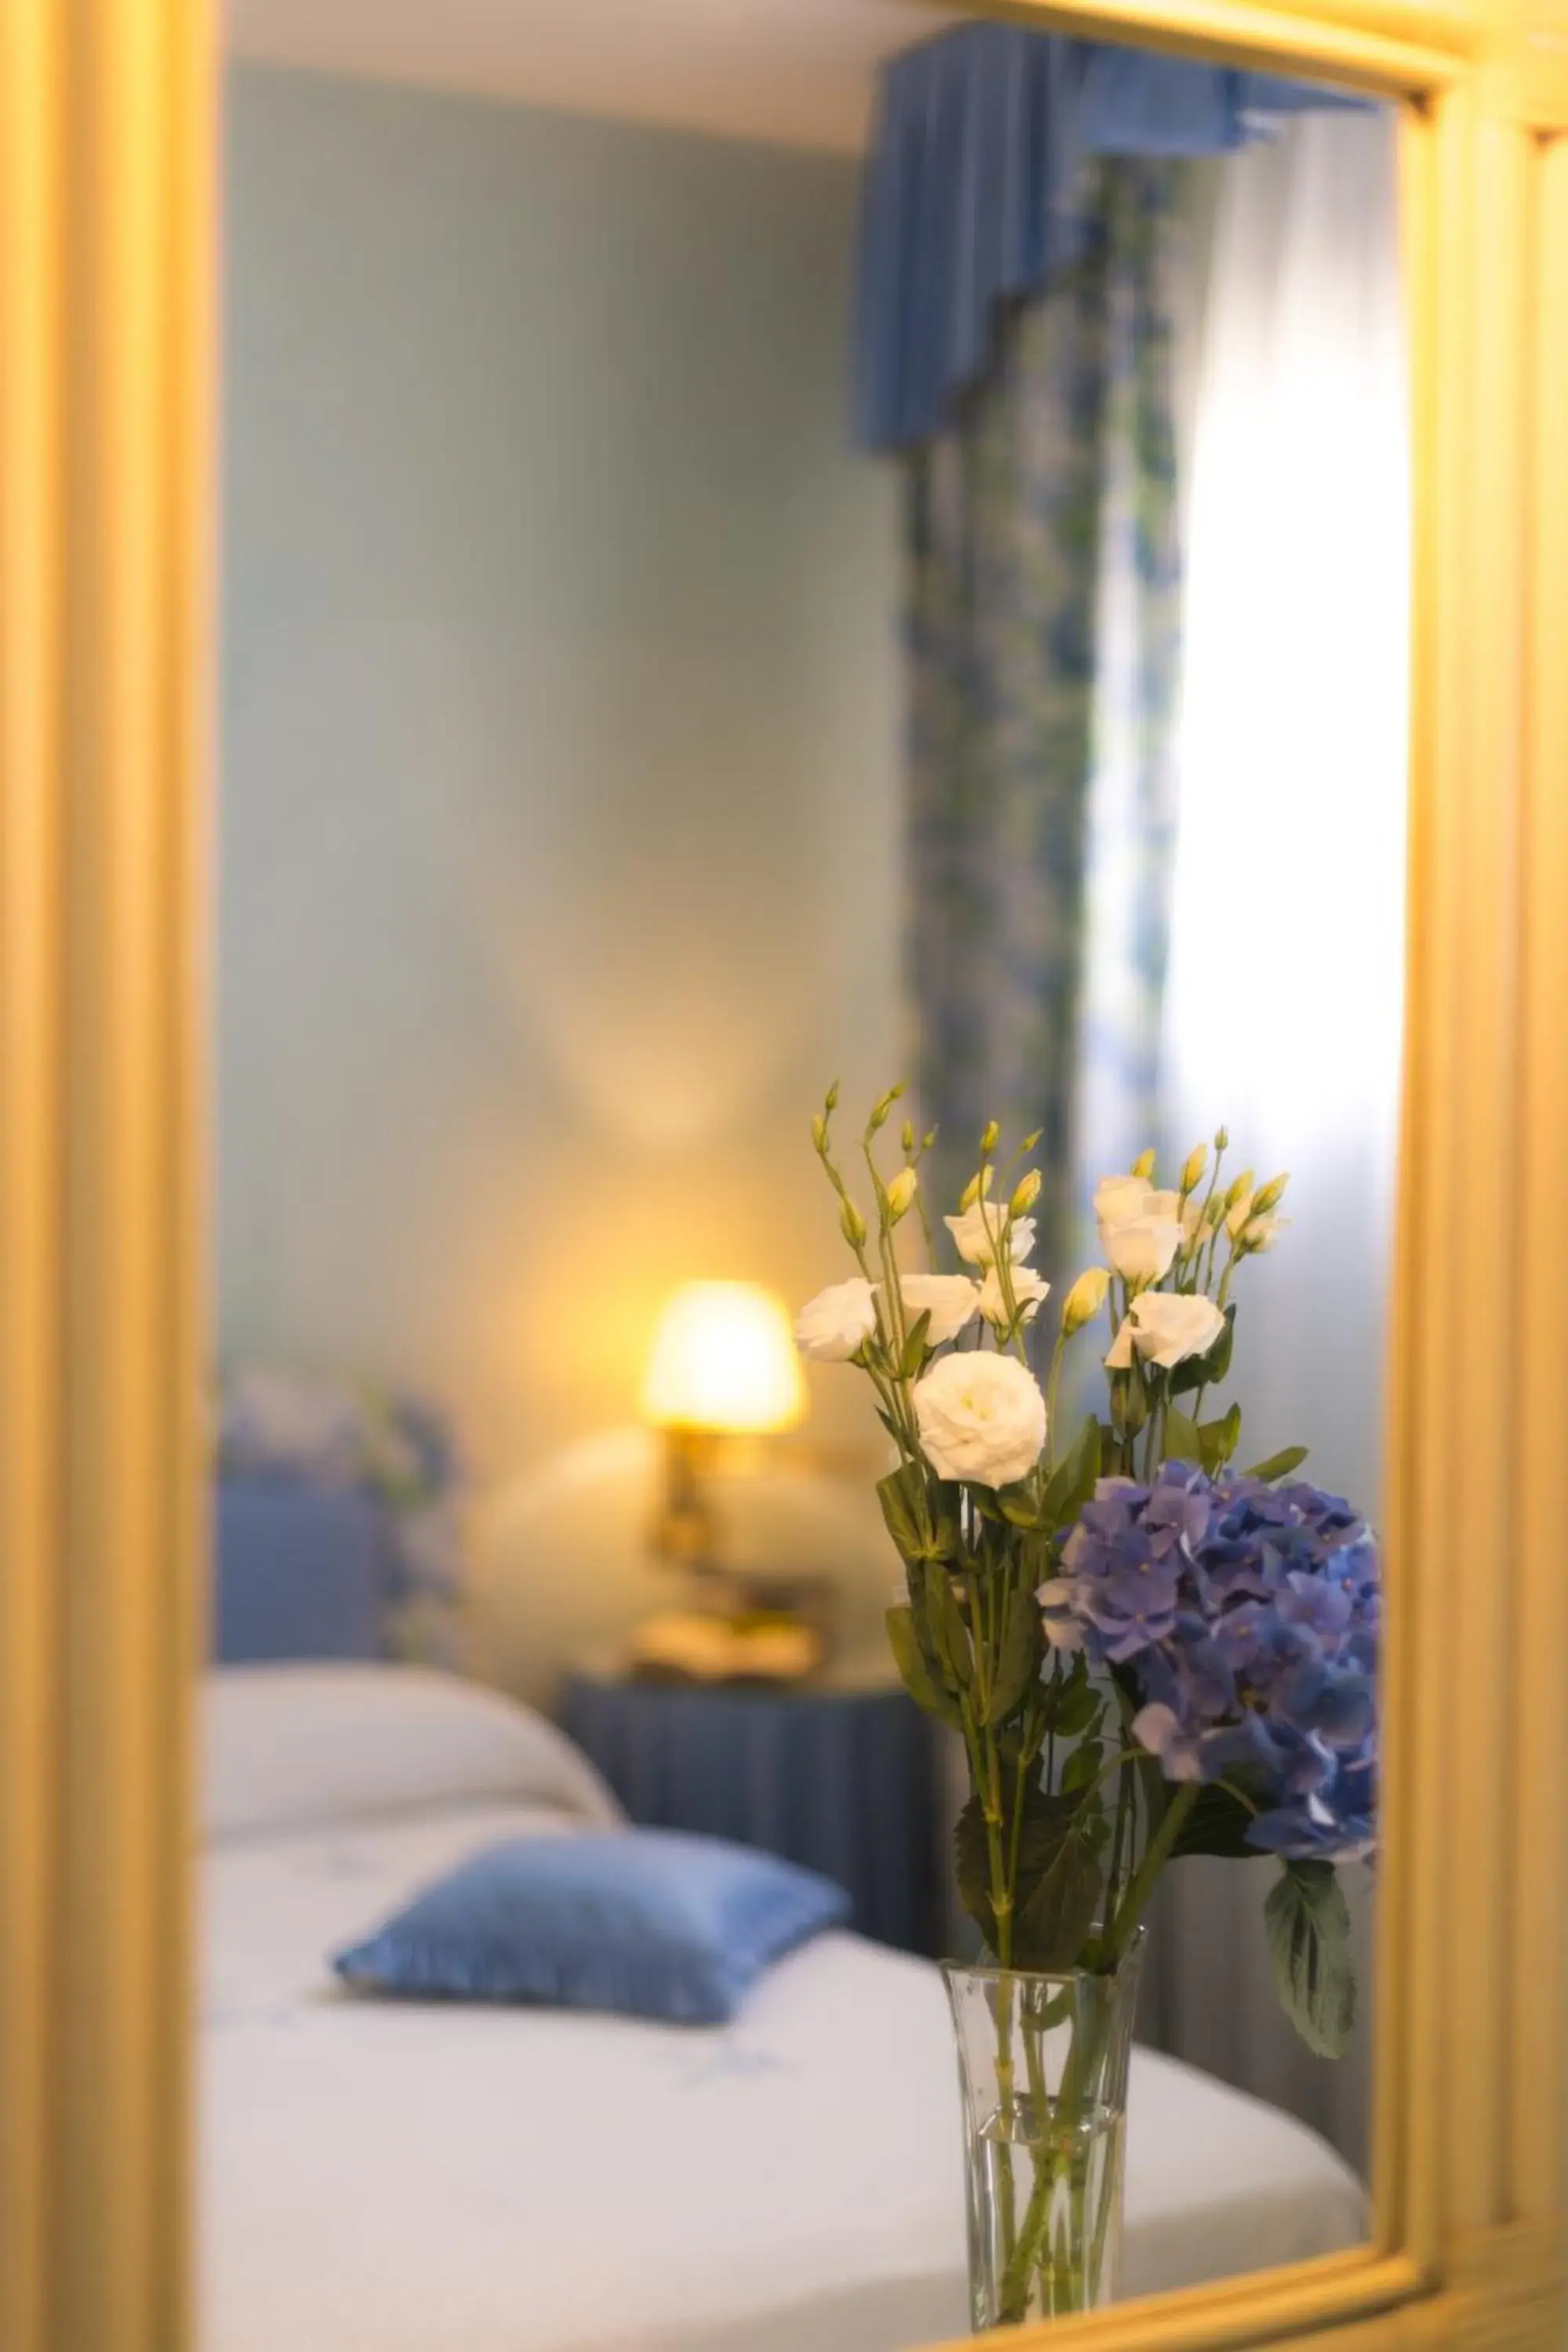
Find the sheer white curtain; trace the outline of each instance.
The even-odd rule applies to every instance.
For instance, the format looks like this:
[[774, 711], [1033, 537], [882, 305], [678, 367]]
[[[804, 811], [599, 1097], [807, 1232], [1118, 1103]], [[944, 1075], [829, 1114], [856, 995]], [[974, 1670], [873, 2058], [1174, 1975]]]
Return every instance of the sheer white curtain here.
[[[1290, 1171], [1290, 1228], [1276, 1254], [1248, 1268], [1237, 1364], [1251, 1460], [1291, 1441], [1311, 1443], [1310, 1475], [1375, 1511], [1402, 1009], [1408, 562], [1407, 430], [1392, 125], [1381, 115], [1303, 117], [1277, 142], [1228, 158], [1219, 175], [1197, 314], [1188, 483], [1180, 798], [1164, 1055], [1167, 1145], [1177, 1152], [1227, 1121], [1239, 1167]], [[1300, 2112], [1360, 2159], [1369, 2099], [1364, 2042], [1339, 2069], [1310, 2058], [1276, 2012], [1257, 1914], [1270, 1868], [1198, 1863], [1179, 1870], [1155, 1951], [1148, 2024], [1168, 2047]]]

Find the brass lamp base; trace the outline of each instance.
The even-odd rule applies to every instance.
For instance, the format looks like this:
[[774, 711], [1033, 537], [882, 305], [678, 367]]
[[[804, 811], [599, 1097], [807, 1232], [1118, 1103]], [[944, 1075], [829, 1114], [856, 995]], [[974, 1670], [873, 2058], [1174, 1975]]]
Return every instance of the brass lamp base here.
[[633, 1636], [628, 1658], [633, 1673], [710, 1682], [731, 1680], [799, 1681], [809, 1678], [826, 1664], [832, 1643], [833, 1589], [830, 1579], [819, 1575], [735, 1569], [724, 1564], [721, 1530], [710, 1499], [715, 1472], [732, 1442], [718, 1432], [675, 1426], [665, 1431], [663, 1489], [650, 1531], [650, 1546], [660, 1560], [685, 1575], [685, 1605], [647, 1620]]

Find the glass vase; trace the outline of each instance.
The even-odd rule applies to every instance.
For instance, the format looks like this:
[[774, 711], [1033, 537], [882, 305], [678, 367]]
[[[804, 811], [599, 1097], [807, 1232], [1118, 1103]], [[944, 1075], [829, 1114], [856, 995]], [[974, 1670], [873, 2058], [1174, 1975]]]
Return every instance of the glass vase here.
[[1097, 2307], [1115, 2299], [1120, 2272], [1128, 2067], [1143, 1938], [1141, 1929], [1114, 1971], [1104, 1975], [1078, 1972], [1053, 1975], [945, 1963], [943, 1971], [956, 2031], [966, 2144], [971, 2321], [976, 2331]]

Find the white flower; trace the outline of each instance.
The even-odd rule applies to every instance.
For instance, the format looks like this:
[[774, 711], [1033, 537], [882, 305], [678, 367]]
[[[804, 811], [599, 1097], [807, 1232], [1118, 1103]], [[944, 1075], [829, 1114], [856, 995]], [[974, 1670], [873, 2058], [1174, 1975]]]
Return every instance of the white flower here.
[[1146, 1293], [1134, 1299], [1112, 1352], [1113, 1358], [1126, 1339], [1143, 1359], [1166, 1370], [1189, 1358], [1207, 1354], [1225, 1328], [1225, 1316], [1213, 1301], [1200, 1294], [1191, 1296], [1176, 1293]]
[[1182, 1226], [1174, 1216], [1148, 1216], [1128, 1220], [1105, 1232], [1104, 1244], [1113, 1270], [1130, 1284], [1140, 1286], [1160, 1280], [1167, 1273], [1182, 1243]]
[[1240, 1247], [1246, 1254], [1265, 1254], [1275, 1246], [1280, 1233], [1291, 1221], [1274, 1214], [1255, 1215], [1248, 1220], [1240, 1235]]
[[1113, 1175], [1100, 1180], [1094, 1195], [1093, 1205], [1102, 1237], [1116, 1226], [1147, 1213], [1146, 1204], [1153, 1189], [1145, 1178], [1131, 1175]]
[[1024, 1477], [1038, 1459], [1047, 1433], [1045, 1402], [1038, 1385], [1025, 1366], [1011, 1356], [968, 1349], [939, 1359], [914, 1386], [913, 1396], [919, 1435], [927, 1460], [940, 1477], [1000, 1487]]
[[826, 1287], [803, 1307], [795, 1319], [795, 1335], [802, 1354], [817, 1361], [838, 1362], [849, 1360], [876, 1328], [877, 1314], [874, 1289], [867, 1279], [858, 1276]]
[[900, 1286], [908, 1322], [911, 1325], [921, 1313], [931, 1313], [927, 1344], [935, 1349], [954, 1338], [972, 1319], [981, 1303], [980, 1286], [964, 1276], [909, 1275], [900, 1276]]
[[[1050, 1285], [1027, 1265], [1014, 1265], [1011, 1276], [1011, 1287], [1015, 1308], [1023, 1323], [1030, 1322], [1049, 1293]], [[986, 1269], [979, 1294], [979, 1311], [994, 1328], [1007, 1328], [1012, 1319], [1004, 1297], [997, 1268], [993, 1265]]]
[[1134, 1327], [1131, 1314], [1123, 1318], [1110, 1349], [1103, 1360], [1106, 1369], [1113, 1370], [1129, 1370], [1132, 1364], [1132, 1342]]
[[[967, 1263], [983, 1266], [992, 1264], [1006, 1218], [1003, 1209], [978, 1200], [961, 1215], [944, 1218], [959, 1255]], [[1035, 1244], [1036, 1222], [1026, 1217], [1014, 1220], [1007, 1226], [1008, 1244], [1012, 1260], [1016, 1263], [1026, 1259]]]

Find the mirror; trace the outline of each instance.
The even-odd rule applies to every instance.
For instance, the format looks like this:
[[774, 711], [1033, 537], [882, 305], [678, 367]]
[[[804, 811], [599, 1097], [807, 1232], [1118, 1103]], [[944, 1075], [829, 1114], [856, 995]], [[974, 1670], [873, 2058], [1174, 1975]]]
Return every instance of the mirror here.
[[[1109, 1245], [1094, 1190], [1155, 1149], [1157, 1190], [1226, 1127], [1225, 1212], [1288, 1170], [1289, 1231], [1241, 1253], [1233, 1378], [1249, 1465], [1304, 1442], [1313, 1481], [1376, 1518], [1401, 1005], [1409, 467], [1391, 111], [1322, 90], [880, 7], [703, 24], [672, 5], [567, 25], [529, 8], [484, 27], [301, 25], [279, 0], [246, 0], [226, 89], [215, 1662], [205, 1682], [202, 2352], [323, 2341], [519, 2352], [894, 2347], [1354, 2246], [1367, 2235], [1369, 1872], [1341, 1868], [1362, 2005], [1339, 2060], [1313, 2055], [1279, 2011], [1264, 1919], [1277, 1860], [1175, 1860], [1151, 1905], [1124, 2119], [990, 2134], [1002, 2286], [978, 2301], [966, 2245], [964, 2116], [938, 1956], [981, 1957], [949, 1863], [966, 1757], [900, 1686], [884, 1622], [909, 1589], [876, 1496], [894, 1458], [853, 1372], [780, 1353], [777, 1314], [852, 1271], [806, 1125], [833, 1077], [851, 1135], [892, 1078], [910, 1078], [932, 1219], [957, 1213], [989, 1118], [1042, 1180], [1031, 1213], [1054, 1301]], [[986, 180], [992, 282], [970, 283], [963, 160], [996, 162], [995, 104], [1066, 168], [1031, 211]], [[1095, 1342], [1052, 1398], [1064, 1417], [1102, 1410]], [[1054, 2066], [1066, 2011], [1016, 2042]]]

